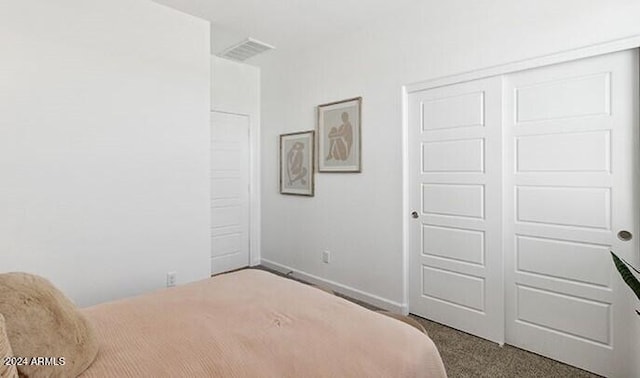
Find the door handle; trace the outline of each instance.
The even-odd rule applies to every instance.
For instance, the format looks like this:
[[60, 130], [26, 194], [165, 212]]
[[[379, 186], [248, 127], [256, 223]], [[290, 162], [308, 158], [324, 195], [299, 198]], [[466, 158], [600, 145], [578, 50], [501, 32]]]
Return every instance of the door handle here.
[[419, 215], [417, 211], [413, 211], [411, 214], [412, 218], [416, 219], [420, 216]]
[[625, 241], [630, 241], [633, 237], [632, 233], [626, 230], [620, 230], [617, 235], [620, 240]]

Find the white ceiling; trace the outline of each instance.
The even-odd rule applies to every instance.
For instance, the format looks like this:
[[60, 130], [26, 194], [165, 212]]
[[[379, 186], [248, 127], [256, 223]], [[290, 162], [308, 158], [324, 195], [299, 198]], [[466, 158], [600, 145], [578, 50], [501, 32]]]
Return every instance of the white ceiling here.
[[210, 21], [212, 25], [212, 53], [216, 53], [248, 37], [252, 37], [285, 50], [303, 48], [336, 38], [345, 33], [351, 32], [383, 20], [385, 16], [420, 0], [153, 0], [156, 2]]

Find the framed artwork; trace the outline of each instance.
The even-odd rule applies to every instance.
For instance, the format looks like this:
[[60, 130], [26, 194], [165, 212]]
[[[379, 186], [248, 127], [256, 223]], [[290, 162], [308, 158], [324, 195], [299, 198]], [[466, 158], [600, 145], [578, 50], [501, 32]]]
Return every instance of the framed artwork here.
[[318, 141], [318, 172], [361, 172], [361, 111], [362, 97], [350, 99], [319, 105], [318, 110], [318, 123], [317, 127]]
[[280, 135], [280, 193], [285, 194], [309, 196], [314, 196], [314, 138], [315, 132], [312, 130], [310, 131], [299, 132]]

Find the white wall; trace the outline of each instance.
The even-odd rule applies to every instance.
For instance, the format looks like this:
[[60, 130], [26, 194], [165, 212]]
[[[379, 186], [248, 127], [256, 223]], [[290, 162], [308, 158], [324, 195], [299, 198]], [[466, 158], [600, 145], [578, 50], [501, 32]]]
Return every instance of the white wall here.
[[81, 306], [165, 287], [167, 271], [176, 271], [179, 284], [209, 276], [209, 210], [208, 155], [210, 91], [209, 23], [144, 0], [87, 1], [83, 0], [4, 0], [0, 6], [0, 233], [0, 271], [26, 271], [40, 274], [50, 279]]
[[[403, 291], [402, 222], [405, 215], [402, 210], [402, 85], [544, 55], [633, 35], [640, 34], [640, 2], [636, 0], [587, 1], [583, 0], [543, 0], [539, 1], [511, 0], [479, 1], [453, 0], [416, 2], [415, 7], [400, 14], [390, 15], [375, 26], [296, 54], [281, 54], [277, 50], [257, 60], [262, 69], [262, 115], [263, 223], [262, 256], [266, 260], [379, 297], [392, 308], [404, 304]], [[356, 96], [363, 96], [363, 172], [359, 174], [316, 174], [316, 197], [310, 198], [278, 195], [278, 134], [315, 128], [315, 105]], [[330, 265], [321, 262], [322, 249], [330, 249], [333, 259]]]
[[251, 266], [260, 264], [261, 213], [260, 142], [260, 68], [242, 63], [232, 61], [215, 56], [211, 56], [211, 110], [215, 111], [247, 115], [250, 123], [250, 158], [251, 162], [250, 205], [250, 262]]
[[233, 61], [215, 56], [211, 56], [211, 106], [212, 110], [223, 111], [249, 115], [256, 118], [260, 117], [260, 68], [255, 66]]

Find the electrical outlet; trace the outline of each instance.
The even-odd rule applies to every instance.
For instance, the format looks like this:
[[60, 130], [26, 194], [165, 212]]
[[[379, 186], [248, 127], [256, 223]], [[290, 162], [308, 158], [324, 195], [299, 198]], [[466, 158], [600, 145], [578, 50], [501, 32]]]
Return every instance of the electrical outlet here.
[[167, 275], [167, 279], [166, 283], [167, 287], [172, 287], [176, 286], [176, 272], [168, 272]]
[[330, 263], [330, 251], [326, 250], [322, 252], [322, 259], [324, 263]]

